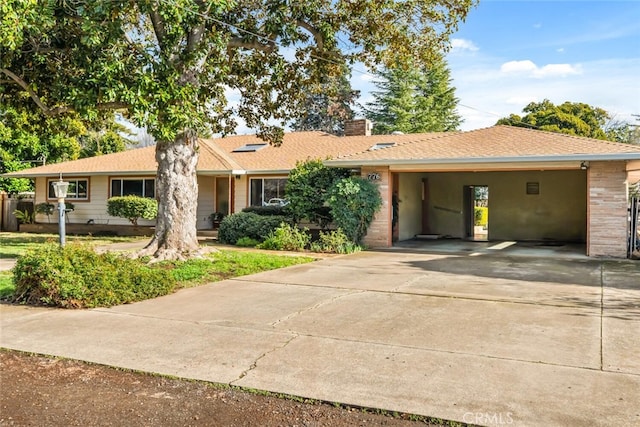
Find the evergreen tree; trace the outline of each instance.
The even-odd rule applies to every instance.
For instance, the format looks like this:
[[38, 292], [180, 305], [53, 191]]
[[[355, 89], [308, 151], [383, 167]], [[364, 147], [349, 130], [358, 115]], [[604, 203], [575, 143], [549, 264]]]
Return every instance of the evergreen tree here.
[[456, 130], [462, 122], [462, 117], [455, 111], [458, 101], [455, 95], [455, 89], [451, 84], [450, 72], [444, 59], [436, 61], [428, 68], [389, 68], [383, 69], [377, 73], [380, 80], [375, 83], [379, 90], [372, 93], [375, 100], [364, 107], [366, 117], [374, 123], [373, 133], [378, 134], [387, 134], [398, 131], [406, 133], [436, 132]]
[[343, 74], [334, 78], [328, 78], [311, 89], [304, 102], [304, 115], [296, 119], [292, 124], [292, 128], [297, 131], [311, 131], [315, 130], [340, 135], [344, 134], [344, 123], [354, 118], [354, 112], [352, 107], [355, 103], [356, 98], [359, 96], [359, 92], [352, 89], [349, 79], [349, 72], [347, 68], [343, 66]]

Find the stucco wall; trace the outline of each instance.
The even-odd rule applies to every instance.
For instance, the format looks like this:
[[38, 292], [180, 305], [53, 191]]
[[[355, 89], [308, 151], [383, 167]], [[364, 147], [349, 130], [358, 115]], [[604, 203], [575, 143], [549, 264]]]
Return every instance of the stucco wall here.
[[422, 215], [422, 178], [425, 174], [411, 173], [398, 174], [399, 180], [399, 189], [398, 193], [399, 199], [399, 219], [398, 223], [399, 231], [399, 240], [407, 240], [422, 232], [422, 225], [421, 221]]
[[[460, 238], [464, 237], [463, 188], [467, 185], [489, 185], [489, 238], [495, 240], [550, 240], [586, 242], [586, 172], [575, 171], [515, 171], [511, 172], [441, 173], [409, 174], [418, 176], [403, 177], [412, 187], [421, 176], [429, 177], [429, 225], [432, 233]], [[526, 195], [527, 182], [538, 182], [540, 189], [540, 195]], [[405, 208], [414, 216], [421, 189], [416, 185], [414, 194], [412, 208]], [[413, 230], [408, 228], [400, 231], [407, 237]]]
[[588, 255], [593, 256], [626, 257], [627, 243], [627, 222], [628, 210], [627, 175], [625, 162], [591, 162], [588, 172], [589, 198], [588, 204], [589, 228], [587, 251]]

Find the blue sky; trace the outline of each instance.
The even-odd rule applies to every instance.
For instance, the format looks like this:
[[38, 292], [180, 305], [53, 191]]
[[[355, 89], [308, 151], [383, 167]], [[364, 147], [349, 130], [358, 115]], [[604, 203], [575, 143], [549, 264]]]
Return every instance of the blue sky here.
[[[481, 0], [452, 37], [452, 48], [447, 57], [459, 105], [458, 111], [464, 119], [462, 129], [466, 130], [492, 126], [500, 118], [512, 113], [519, 114], [528, 103], [548, 99], [557, 104], [567, 101], [582, 102], [604, 109], [620, 120], [635, 122], [631, 114], [640, 114], [640, 1], [559, 1]], [[373, 89], [370, 76], [354, 72], [352, 81], [355, 88], [362, 90], [361, 104], [371, 100], [369, 91]]]

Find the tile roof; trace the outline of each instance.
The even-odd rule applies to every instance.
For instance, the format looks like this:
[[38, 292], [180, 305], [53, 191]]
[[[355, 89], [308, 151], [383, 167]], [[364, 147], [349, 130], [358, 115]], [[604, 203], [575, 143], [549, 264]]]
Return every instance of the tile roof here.
[[[621, 155], [629, 159], [640, 159], [640, 147], [631, 145], [508, 126], [496, 126], [488, 128], [465, 132], [432, 133], [341, 137], [321, 132], [295, 132], [285, 134], [281, 147], [269, 146], [254, 152], [232, 152], [236, 148], [249, 144], [262, 143], [255, 135], [243, 135], [200, 140], [200, 155], [197, 169], [199, 173], [222, 174], [245, 170], [250, 173], [283, 173], [295, 167], [296, 162], [311, 159], [332, 160], [328, 163], [334, 165], [382, 164], [386, 162], [401, 163], [436, 163], [443, 160], [491, 161], [500, 158], [508, 158], [514, 161], [536, 158], [548, 160], [570, 156], [581, 156], [586, 160]], [[68, 175], [81, 175], [152, 174], [156, 173], [155, 146], [111, 154], [48, 165], [11, 173], [4, 176], [56, 176], [61, 173]], [[396, 142], [395, 146], [369, 151], [373, 145]]]

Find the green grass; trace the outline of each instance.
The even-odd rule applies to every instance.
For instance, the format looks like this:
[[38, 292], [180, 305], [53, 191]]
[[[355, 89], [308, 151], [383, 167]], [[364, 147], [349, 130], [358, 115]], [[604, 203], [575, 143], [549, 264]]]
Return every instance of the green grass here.
[[[57, 234], [39, 234], [2, 232], [0, 235], [0, 258], [16, 258], [29, 249], [34, 248], [43, 243], [52, 241], [57, 242], [59, 238]], [[68, 235], [66, 238], [67, 242], [73, 242], [78, 241], [90, 243], [92, 245], [99, 245], [120, 242], [133, 242], [139, 240], [149, 240], [149, 237], [100, 236], [101, 237], [85, 236], [78, 236]]]
[[[208, 254], [205, 258], [197, 258], [182, 262], [164, 262], [150, 265], [154, 268], [163, 269], [176, 280], [178, 288], [192, 287], [231, 278], [313, 261], [312, 257], [279, 255], [269, 253], [248, 251], [222, 250]], [[16, 258], [27, 251], [47, 242], [56, 242], [57, 235], [48, 235], [17, 233], [1, 233], [0, 238], [0, 258]], [[115, 242], [121, 242], [134, 241], [142, 238], [118, 237], [107, 237], [93, 238], [89, 236], [70, 236], [67, 242], [79, 241], [88, 243], [92, 245], [100, 245]], [[11, 271], [0, 271], [0, 299], [10, 300], [15, 292], [15, 287], [13, 283], [13, 275]]]
[[0, 271], [0, 299], [13, 295], [15, 288], [12, 282], [12, 273], [9, 271]]
[[164, 268], [171, 268], [171, 272], [182, 287], [189, 287], [211, 282], [247, 275], [269, 270], [277, 269], [313, 261], [311, 257], [276, 255], [256, 252], [227, 250], [213, 253], [203, 259], [194, 259], [178, 263], [165, 263]]

